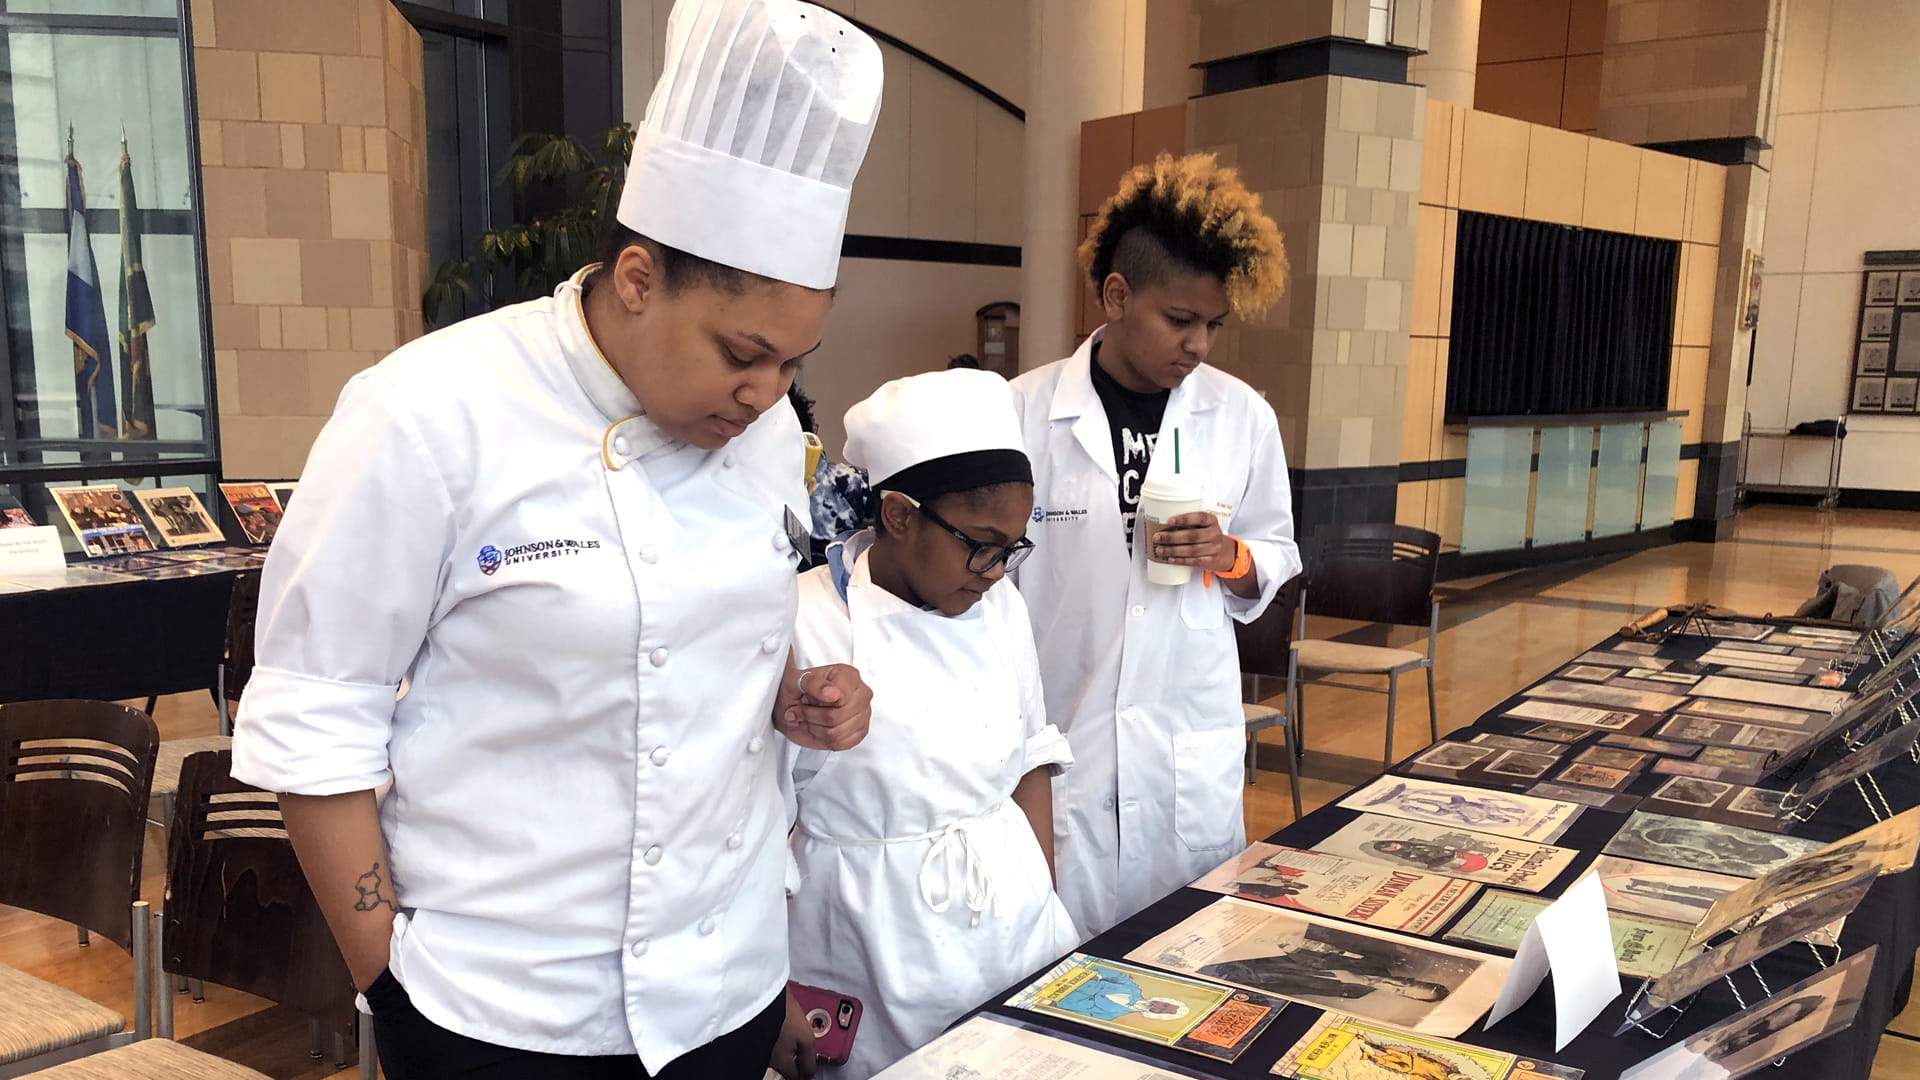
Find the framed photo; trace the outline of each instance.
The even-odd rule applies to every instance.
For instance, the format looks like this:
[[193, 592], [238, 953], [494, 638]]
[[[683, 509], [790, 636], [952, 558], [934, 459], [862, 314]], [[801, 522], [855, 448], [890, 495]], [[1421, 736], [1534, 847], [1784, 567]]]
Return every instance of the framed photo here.
[[1896, 309], [1890, 308], [1867, 308], [1863, 313], [1860, 338], [1871, 340], [1885, 340], [1891, 338], [1893, 333]]
[[1888, 368], [1890, 342], [1862, 342], [1857, 347], [1857, 358], [1855, 371], [1856, 375], [1886, 375]]
[[1741, 280], [1744, 291], [1743, 302], [1741, 306], [1741, 329], [1751, 329], [1757, 326], [1760, 303], [1764, 261], [1760, 252], [1748, 250], [1746, 254], [1746, 270]]
[[1885, 403], [1884, 408], [1889, 412], [1916, 412], [1916, 393], [1920, 388], [1920, 379], [1910, 378], [1894, 378], [1887, 380]]
[[1851, 410], [1857, 412], [1883, 412], [1887, 380], [1882, 378], [1860, 378], [1855, 382]]
[[1903, 271], [1898, 274], [1898, 299], [1900, 304], [1920, 304], [1920, 271]]
[[1866, 297], [1864, 304], [1869, 305], [1890, 304], [1895, 302], [1898, 295], [1900, 274], [1896, 271], [1871, 271], [1867, 273]]
[[1900, 309], [1898, 324], [1900, 336], [1890, 353], [1890, 368], [1894, 374], [1920, 374], [1920, 310]]

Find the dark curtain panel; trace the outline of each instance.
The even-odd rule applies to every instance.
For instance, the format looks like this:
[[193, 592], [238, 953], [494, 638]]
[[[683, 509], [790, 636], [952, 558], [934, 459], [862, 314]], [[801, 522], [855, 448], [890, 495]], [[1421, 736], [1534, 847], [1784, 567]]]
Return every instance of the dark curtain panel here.
[[1461, 211], [1459, 219], [1445, 413], [1450, 417], [1661, 409], [1666, 408], [1678, 259], [1678, 242]]

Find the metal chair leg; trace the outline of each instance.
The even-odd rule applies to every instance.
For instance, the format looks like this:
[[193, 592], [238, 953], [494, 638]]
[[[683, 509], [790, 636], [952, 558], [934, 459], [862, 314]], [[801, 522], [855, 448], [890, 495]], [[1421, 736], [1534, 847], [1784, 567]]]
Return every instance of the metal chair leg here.
[[1246, 741], [1245, 763], [1246, 782], [1248, 786], [1256, 786], [1256, 761], [1258, 745], [1257, 732], [1249, 732]]
[[1297, 762], [1293, 755], [1291, 741], [1286, 749], [1286, 757], [1289, 769], [1289, 776], [1294, 814], [1294, 819], [1296, 823], [1303, 816], [1300, 786], [1300, 775]]
[[163, 1039], [172, 1039], [174, 1032], [174, 1019], [172, 995], [167, 992], [167, 978], [164, 966], [164, 916], [162, 911], [155, 910], [153, 914], [152, 946], [153, 954], [153, 977], [155, 1009], [155, 1035]]
[[1287, 703], [1289, 707], [1289, 725], [1288, 750], [1296, 766], [1303, 761], [1304, 735], [1303, 685], [1297, 676], [1297, 658], [1290, 656], [1287, 686]]
[[1382, 767], [1383, 772], [1391, 767], [1394, 751], [1394, 735], [1397, 700], [1397, 674], [1388, 674], [1388, 706], [1386, 722], [1385, 744]]
[[1426, 668], [1426, 677], [1428, 688], [1428, 699], [1430, 718], [1431, 741], [1437, 743], [1440, 738], [1438, 730], [1437, 713], [1437, 694], [1434, 668], [1429, 664]]
[[81, 948], [86, 948], [90, 946], [90, 935], [86, 928], [82, 927], [76, 926], [77, 936], [77, 946]]
[[348, 1063], [347, 1040], [344, 1032], [336, 1030], [331, 1036], [331, 1042], [333, 1053], [333, 1063], [336, 1070], [344, 1070]]
[[376, 1080], [378, 1064], [373, 1020], [370, 1014], [359, 1013], [358, 1020], [359, 1044], [358, 1048], [359, 1062], [359, 1071], [361, 1080]]
[[314, 1060], [320, 1060], [324, 1056], [323, 1043], [323, 1033], [319, 1020], [309, 1019], [309, 1036], [310, 1040], [309, 1057]]
[[205, 1003], [205, 988], [202, 980], [195, 978], [189, 978], [186, 983], [192, 1000], [196, 1003]]
[[135, 900], [131, 906], [131, 946], [134, 980], [133, 1034], [135, 1040], [143, 1040], [152, 1036], [152, 985], [150, 981], [153, 961], [150, 933], [153, 925], [150, 905], [145, 900]]

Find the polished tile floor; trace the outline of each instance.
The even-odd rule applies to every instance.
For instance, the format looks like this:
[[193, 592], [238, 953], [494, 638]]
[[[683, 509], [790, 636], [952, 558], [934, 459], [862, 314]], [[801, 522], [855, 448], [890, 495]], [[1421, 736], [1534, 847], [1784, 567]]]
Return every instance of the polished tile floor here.
[[[1742, 513], [1731, 539], [1720, 543], [1675, 545], [1616, 558], [1448, 583], [1442, 589], [1442, 628], [1437, 644], [1438, 705], [1442, 732], [1471, 723], [1480, 714], [1649, 608], [1704, 600], [1748, 613], [1789, 612], [1813, 592], [1821, 569], [1843, 561], [1885, 566], [1904, 582], [1920, 573], [1920, 514], [1866, 511], [1819, 513], [1804, 508], [1760, 507]], [[201, 1048], [245, 1063], [281, 1080], [314, 1080], [335, 1074], [329, 1062], [309, 1060], [305, 1024], [247, 995], [208, 986], [205, 1004], [176, 997], [176, 1033]], [[1311, 810], [1377, 773], [1384, 732], [1384, 698], [1352, 692], [1309, 690], [1303, 799]], [[0, 960], [127, 1012], [131, 1006], [130, 962], [124, 953], [104, 941], [79, 950], [70, 927], [31, 914], [0, 907]], [[1279, 732], [1267, 733], [1257, 784], [1247, 792], [1248, 835], [1266, 836], [1292, 819]], [[1872, 1073], [1875, 1080], [1920, 1080], [1920, 1004], [1892, 1024]], [[214, 713], [204, 694], [163, 699], [155, 713], [163, 739], [214, 733]], [[1426, 741], [1425, 687], [1417, 677], [1404, 681], [1394, 757], [1409, 755]], [[161, 901], [164, 858], [152, 831], [147, 854], [145, 896], [157, 905]], [[1310, 634], [1368, 636], [1369, 628], [1314, 619]], [[1393, 631], [1391, 641], [1417, 647], [1424, 632]]]

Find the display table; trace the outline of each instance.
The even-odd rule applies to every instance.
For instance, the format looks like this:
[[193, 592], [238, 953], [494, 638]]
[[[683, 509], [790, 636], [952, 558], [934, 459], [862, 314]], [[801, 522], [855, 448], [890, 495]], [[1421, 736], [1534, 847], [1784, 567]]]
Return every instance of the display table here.
[[[121, 700], [218, 688], [224, 659], [230, 591], [239, 569], [217, 568], [183, 577], [126, 579], [105, 584], [0, 592], [0, 702], [73, 698]], [[111, 560], [97, 560], [92, 566], [111, 566]]]
[[[1791, 1057], [1780, 1077], [1866, 1078], [1888, 1020], [1904, 1008], [1912, 979], [1916, 944], [1920, 944], [1920, 903], [1914, 870], [1879, 878], [1846, 924], [1841, 943], [1846, 956], [1877, 943], [1876, 969], [1857, 1019], [1850, 1028]], [[1553, 1002], [1550, 982], [1517, 1013], [1486, 1031], [1475, 1026], [1460, 1040], [1585, 1070], [1585, 1080], [1613, 1080], [1625, 1069], [1741, 1008], [1723, 979], [1705, 989], [1663, 1040], [1637, 1030], [1612, 1038], [1639, 980], [1622, 976], [1624, 992], [1594, 1024], [1562, 1050], [1553, 1050]], [[1169, 1064], [1195, 1076], [1261, 1078], [1314, 1023], [1321, 1011], [1307, 1004], [1291, 1003], [1266, 1032], [1232, 1066], [998, 1004], [1020, 987], [1013, 987], [981, 1010], [1019, 1019], [1023, 1023]], [[1087, 943], [1080, 951], [1117, 960], [1220, 898], [1211, 892], [1183, 888]], [[1556, 896], [1577, 881], [1628, 815], [1587, 808], [1555, 843], [1584, 853], [1541, 895]], [[1844, 787], [1810, 821], [1793, 827], [1789, 834], [1824, 842], [1841, 838], [1875, 820], [1851, 787]], [[1307, 850], [1359, 816], [1332, 803], [1268, 838], [1274, 843]], [[1820, 968], [1808, 947], [1794, 943], [1757, 963], [1771, 989], [1780, 990]], [[1895, 813], [1920, 803], [1920, 766], [1903, 756], [1876, 775]], [[1661, 658], [1694, 659], [1709, 646], [1699, 638], [1673, 638], [1659, 650]], [[1480, 731], [1505, 731], [1512, 723], [1492, 720], [1523, 699], [1516, 694], [1455, 739]], [[1647, 773], [1623, 790], [1642, 797], [1670, 778]], [[1767, 995], [1744, 969], [1734, 975], [1750, 1005]], [[1872, 674], [1870, 667], [1854, 672], [1849, 686]], [[1671, 1013], [1649, 1022], [1658, 1031]]]

